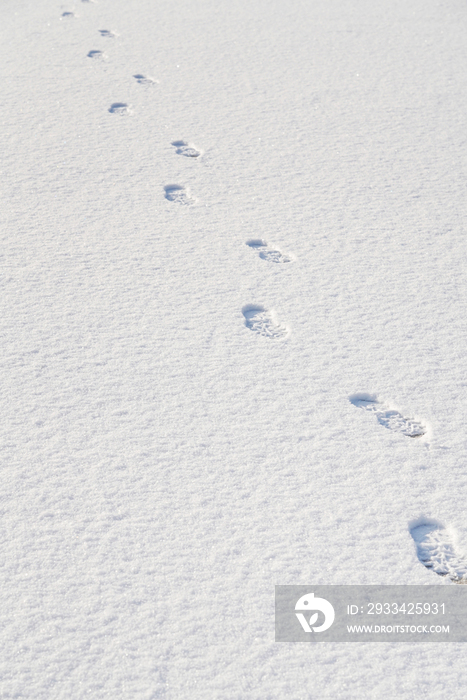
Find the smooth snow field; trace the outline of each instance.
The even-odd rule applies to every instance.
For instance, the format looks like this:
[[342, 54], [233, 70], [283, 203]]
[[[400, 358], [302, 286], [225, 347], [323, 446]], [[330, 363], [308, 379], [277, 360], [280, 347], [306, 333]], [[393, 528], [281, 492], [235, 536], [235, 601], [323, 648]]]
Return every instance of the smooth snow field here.
[[467, 684], [465, 644], [274, 643], [274, 585], [279, 584], [455, 584], [467, 580], [467, 248], [466, 221], [467, 7], [464, 0], [79, 0], [2, 0], [0, 7], [0, 157], [1, 513], [0, 698], [11, 700], [175, 700], [440, 699], [463, 697]]

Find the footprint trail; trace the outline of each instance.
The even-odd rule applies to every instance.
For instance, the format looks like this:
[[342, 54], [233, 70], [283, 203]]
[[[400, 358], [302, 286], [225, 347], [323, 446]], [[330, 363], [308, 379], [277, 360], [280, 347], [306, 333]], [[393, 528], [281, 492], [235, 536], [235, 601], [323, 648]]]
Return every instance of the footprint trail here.
[[375, 398], [366, 394], [358, 394], [353, 396], [349, 397], [350, 402], [355, 406], [374, 414], [380, 425], [393, 431], [401, 433], [411, 438], [417, 438], [423, 436], [426, 432], [426, 428], [419, 422], [403, 416], [396, 410], [391, 409], [382, 403], [378, 402]]
[[191, 195], [189, 189], [177, 184], [172, 184], [165, 186], [165, 197], [168, 201], [177, 203], [183, 205], [190, 205], [194, 203], [194, 199]]
[[446, 577], [456, 583], [467, 584], [467, 563], [456, 551], [455, 545], [451, 533], [441, 525], [434, 522], [426, 521], [411, 528], [410, 533], [416, 545], [417, 555], [422, 564], [436, 573], [441, 576]]
[[98, 50], [92, 50], [88, 52], [87, 57], [91, 58], [95, 60], [104, 60], [106, 59], [106, 55], [102, 51]]
[[198, 158], [203, 153], [192, 144], [182, 140], [172, 142], [172, 145], [176, 147], [176, 153], [183, 156], [193, 158]]
[[268, 243], [262, 239], [251, 239], [246, 242], [246, 245], [258, 251], [260, 258], [269, 262], [278, 263], [288, 263], [292, 262], [292, 258], [278, 250], [268, 246]]
[[247, 305], [242, 310], [245, 320], [246, 327], [258, 334], [264, 337], [280, 340], [284, 339], [289, 333], [288, 328], [277, 321], [274, 312], [269, 311], [260, 305]]
[[122, 116], [130, 114], [130, 108], [128, 104], [124, 103], [113, 103], [109, 109], [107, 110], [112, 114], [117, 114]]
[[157, 81], [152, 78], [148, 76], [145, 76], [141, 74], [135, 74], [133, 76], [139, 84], [144, 85], [154, 85], [159, 82]]

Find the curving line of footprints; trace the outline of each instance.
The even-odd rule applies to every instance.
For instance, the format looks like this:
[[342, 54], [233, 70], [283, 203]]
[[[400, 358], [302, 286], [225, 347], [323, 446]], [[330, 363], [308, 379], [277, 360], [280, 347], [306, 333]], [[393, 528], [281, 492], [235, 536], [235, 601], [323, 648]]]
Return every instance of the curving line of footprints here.
[[[423, 517], [409, 528], [420, 562], [435, 573], [456, 583], [467, 584], [467, 557], [458, 551], [455, 533], [440, 522]], [[374, 415], [377, 421], [381, 426], [411, 438], [419, 438], [426, 434], [427, 429], [420, 421], [405, 417], [398, 411], [379, 401], [375, 396], [367, 394], [356, 394], [349, 397], [349, 401], [356, 407]], [[277, 319], [274, 311], [257, 304], [248, 304], [242, 308], [245, 326], [258, 335], [269, 339], [284, 340], [289, 334], [289, 329]], [[264, 261], [275, 264], [289, 264], [294, 258], [262, 239], [250, 239], [245, 242]], [[189, 188], [179, 184], [169, 184], [164, 187], [164, 195], [167, 201], [181, 205], [189, 206], [196, 201]], [[193, 144], [184, 140], [178, 140], [171, 143], [177, 155], [197, 160], [203, 155], [203, 151]], [[116, 102], [109, 107], [108, 112], [115, 115], [124, 116], [132, 113], [131, 106], [122, 102]], [[159, 82], [150, 76], [134, 73], [133, 77], [141, 86], [154, 87]], [[109, 58], [104, 51], [95, 49], [88, 52], [87, 57], [96, 61], [105, 61]], [[115, 39], [119, 35], [112, 30], [100, 29], [98, 34], [105, 39]], [[76, 17], [74, 12], [66, 11], [61, 14], [61, 20]], [[95, 0], [81, 0], [82, 3], [93, 3]]]

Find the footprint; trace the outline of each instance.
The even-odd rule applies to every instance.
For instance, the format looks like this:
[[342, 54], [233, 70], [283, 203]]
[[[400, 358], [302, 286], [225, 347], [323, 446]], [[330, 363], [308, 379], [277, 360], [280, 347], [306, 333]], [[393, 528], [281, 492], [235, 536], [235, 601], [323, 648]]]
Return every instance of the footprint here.
[[107, 58], [106, 57], [105, 53], [99, 50], [91, 50], [87, 55], [87, 57], [89, 57], [93, 59], [101, 60], [105, 60]]
[[269, 311], [260, 305], [248, 305], [242, 308], [242, 312], [245, 318], [245, 325], [251, 330], [262, 336], [278, 340], [283, 339], [289, 334], [288, 328], [278, 322], [273, 311]]
[[358, 394], [349, 397], [350, 402], [355, 406], [375, 414], [378, 421], [381, 425], [389, 429], [403, 434], [412, 438], [417, 438], [423, 436], [426, 432], [426, 428], [420, 423], [413, 419], [405, 418], [397, 410], [391, 409], [387, 406], [381, 403], [373, 396], [366, 394]]
[[452, 534], [440, 524], [433, 521], [427, 521], [417, 524], [410, 529], [410, 533], [416, 545], [418, 558], [426, 567], [432, 570], [440, 576], [447, 577], [454, 582], [463, 584], [467, 584], [467, 565], [456, 551]]
[[63, 18], [68, 18], [75, 17], [75, 16], [74, 12], [63, 12], [61, 16]]
[[292, 258], [281, 252], [280, 250], [269, 247], [267, 242], [262, 239], [249, 239], [245, 244], [254, 249], [259, 251], [259, 257], [269, 262], [278, 263], [288, 263], [292, 262]]
[[169, 201], [184, 205], [191, 205], [194, 201], [190, 194], [189, 189], [177, 184], [171, 184], [166, 186], [165, 187], [165, 198]]
[[145, 76], [141, 74], [137, 74], [133, 76], [137, 81], [139, 84], [146, 85], [153, 85], [159, 82], [148, 76]]
[[110, 38], [114, 38], [118, 36], [119, 35], [110, 30], [98, 30], [101, 36], [103, 37]]
[[122, 116], [130, 114], [130, 108], [128, 104], [124, 103], [113, 103], [109, 109], [108, 110], [109, 112], [113, 114], [117, 114]]
[[176, 147], [176, 152], [177, 154], [192, 158], [198, 158], [203, 153], [192, 144], [182, 140], [172, 142], [172, 145]]

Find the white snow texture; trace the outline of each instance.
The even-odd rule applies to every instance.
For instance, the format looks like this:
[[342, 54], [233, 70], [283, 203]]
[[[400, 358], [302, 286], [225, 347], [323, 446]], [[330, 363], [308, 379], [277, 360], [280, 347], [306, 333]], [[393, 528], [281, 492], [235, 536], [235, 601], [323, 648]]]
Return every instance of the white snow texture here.
[[466, 445], [467, 357], [466, 353], [467, 263], [465, 202], [467, 82], [467, 8], [462, 0], [178, 0], [4, 0], [0, 7], [1, 136], [0, 255], [2, 374], [0, 446], [2, 532], [0, 698], [39, 700], [172, 700], [443, 699], [461, 694], [467, 683], [465, 648], [460, 644], [276, 644], [274, 640], [274, 584], [463, 584], [467, 578]]

